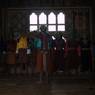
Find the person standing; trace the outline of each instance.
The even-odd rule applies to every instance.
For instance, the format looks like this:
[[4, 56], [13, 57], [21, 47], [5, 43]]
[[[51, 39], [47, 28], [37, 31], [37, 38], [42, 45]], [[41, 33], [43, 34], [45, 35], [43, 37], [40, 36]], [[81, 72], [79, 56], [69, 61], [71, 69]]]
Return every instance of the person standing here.
[[26, 67], [27, 69], [27, 51], [28, 45], [27, 36], [25, 34], [21, 34], [21, 35], [18, 40], [17, 45], [18, 57], [17, 56], [18, 60], [17, 58], [18, 62], [18, 66], [20, 69], [21, 73], [25, 73]]
[[81, 45], [80, 43], [81, 49], [81, 71], [84, 72], [89, 72], [90, 68], [92, 64], [91, 51], [90, 41], [85, 37], [84, 36], [81, 40]]

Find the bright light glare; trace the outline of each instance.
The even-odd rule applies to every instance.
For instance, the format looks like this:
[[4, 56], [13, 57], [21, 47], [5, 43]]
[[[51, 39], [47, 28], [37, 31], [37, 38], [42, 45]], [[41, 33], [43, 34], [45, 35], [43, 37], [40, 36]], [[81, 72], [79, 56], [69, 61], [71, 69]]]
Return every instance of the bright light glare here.
[[48, 31], [56, 31], [56, 26], [54, 25], [49, 25], [48, 27]]
[[49, 18], [48, 21], [49, 24], [55, 24], [56, 22], [56, 17], [54, 13], [52, 12], [51, 12], [48, 17]]
[[37, 24], [37, 15], [34, 13], [33, 12], [30, 16], [30, 24]]
[[[51, 13], [47, 16], [43, 11], [39, 16], [37, 14], [33, 12], [30, 16], [29, 18], [30, 24], [30, 31], [38, 30], [37, 29], [38, 27], [36, 26], [44, 24], [47, 25], [48, 24], [48, 31], [65, 31], [65, 14], [61, 12], [57, 15], [57, 17], [56, 19], [56, 15], [52, 12], [49, 12]], [[57, 23], [56, 20], [57, 19]], [[47, 22], [48, 19], [48, 23]], [[47, 19], [47, 17], [48, 17], [48, 18]], [[56, 27], [56, 25], [57, 25], [57, 26]]]
[[42, 12], [39, 17], [39, 24], [46, 24], [46, 17], [45, 13]]
[[62, 39], [66, 42], [66, 40], [62, 35]]
[[65, 25], [58, 25], [58, 31], [65, 31]]
[[52, 38], [54, 41], [56, 39], [53, 35]]
[[30, 26], [30, 32], [33, 31], [37, 30], [37, 26]]
[[65, 16], [62, 12], [58, 14], [58, 19], [57, 17], [58, 21], [58, 24], [65, 24]]

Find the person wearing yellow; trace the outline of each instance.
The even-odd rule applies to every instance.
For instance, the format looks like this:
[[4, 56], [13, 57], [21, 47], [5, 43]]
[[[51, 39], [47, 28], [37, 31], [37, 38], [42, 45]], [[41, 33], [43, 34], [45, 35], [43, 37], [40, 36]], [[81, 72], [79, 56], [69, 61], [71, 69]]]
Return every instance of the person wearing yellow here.
[[19, 40], [17, 44], [18, 58], [18, 62], [20, 69], [21, 72], [26, 71], [27, 66], [26, 68], [27, 64], [27, 51], [28, 45], [27, 36], [24, 34], [22, 34], [19, 39]]
[[17, 44], [17, 50], [21, 48], [26, 49], [27, 47], [27, 37], [24, 35], [23, 34], [20, 38], [18, 43]]

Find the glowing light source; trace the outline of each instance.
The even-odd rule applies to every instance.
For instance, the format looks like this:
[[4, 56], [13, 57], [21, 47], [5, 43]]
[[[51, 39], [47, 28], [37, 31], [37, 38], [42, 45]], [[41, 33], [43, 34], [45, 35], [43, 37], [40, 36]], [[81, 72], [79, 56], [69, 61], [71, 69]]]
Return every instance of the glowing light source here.
[[56, 26], [54, 25], [49, 25], [48, 27], [48, 31], [56, 31]]
[[46, 24], [46, 17], [45, 13], [42, 12], [39, 16], [39, 24]]
[[33, 12], [30, 16], [30, 24], [37, 24], [37, 15], [34, 13]]
[[30, 26], [30, 32], [33, 31], [37, 30], [37, 26]]
[[65, 25], [58, 25], [58, 31], [65, 31]]
[[51, 12], [48, 17], [48, 23], [51, 24], [55, 24], [56, 22], [56, 17], [54, 13], [52, 12]]
[[65, 39], [62, 35], [62, 39], [66, 42], [66, 37]]
[[53, 35], [52, 38], [54, 41], [56, 39]]
[[65, 15], [61, 12], [60, 12], [57, 17], [58, 21], [58, 24], [65, 24]]

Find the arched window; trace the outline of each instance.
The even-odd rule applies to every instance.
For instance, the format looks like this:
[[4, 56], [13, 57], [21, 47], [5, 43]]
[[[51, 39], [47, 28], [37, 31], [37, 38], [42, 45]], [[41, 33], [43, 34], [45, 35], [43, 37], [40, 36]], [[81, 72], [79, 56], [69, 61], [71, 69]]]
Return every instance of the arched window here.
[[49, 32], [54, 31], [56, 31], [56, 16], [52, 11], [48, 16], [48, 30]]
[[33, 12], [30, 16], [30, 24], [37, 24], [37, 15], [34, 13]]
[[42, 12], [39, 16], [39, 24], [46, 24], [46, 20], [47, 21], [45, 13]]
[[58, 21], [57, 31], [65, 31], [65, 16], [61, 11], [57, 16], [57, 23]]
[[61, 12], [57, 14], [53, 13], [55, 12], [50, 12], [49, 14], [45, 14], [44, 12], [39, 13], [41, 14], [34, 12], [30, 15], [30, 32], [35, 30], [39, 31], [39, 26], [43, 24], [47, 26], [48, 30], [48, 32], [57, 32], [61, 31], [64, 32], [65, 30], [65, 16], [63, 12]]
[[60, 12], [57, 17], [58, 23], [59, 24], [65, 24], [65, 15], [61, 12]]
[[37, 15], [34, 13], [33, 12], [30, 16], [30, 31], [38, 30], [37, 29]]
[[56, 24], [56, 17], [54, 13], [52, 12], [51, 12], [48, 17], [48, 24]]

